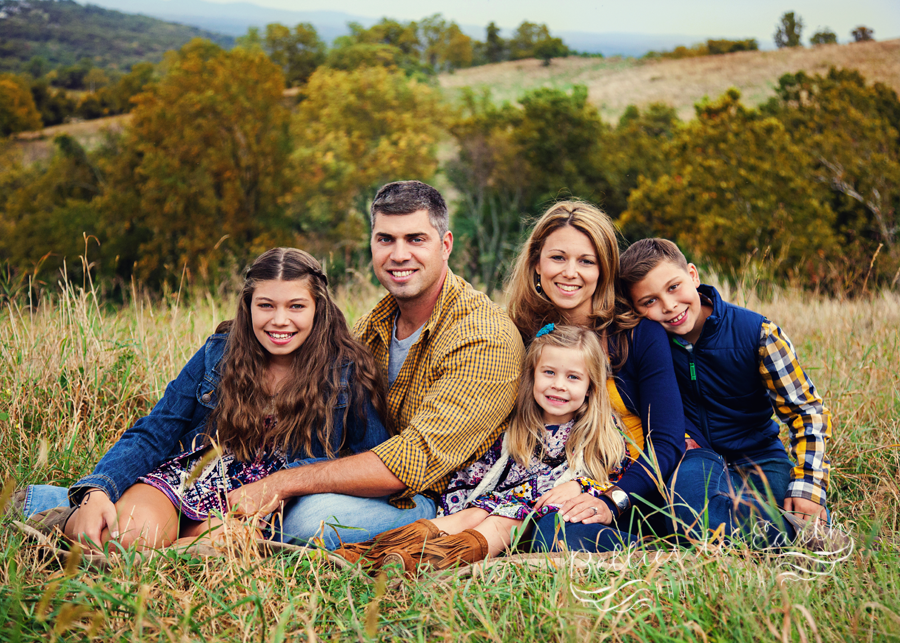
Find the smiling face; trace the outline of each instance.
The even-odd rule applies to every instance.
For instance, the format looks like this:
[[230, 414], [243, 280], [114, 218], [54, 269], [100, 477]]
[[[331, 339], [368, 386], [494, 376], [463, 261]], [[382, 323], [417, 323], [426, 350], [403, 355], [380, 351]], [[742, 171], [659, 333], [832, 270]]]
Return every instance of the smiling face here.
[[401, 301], [437, 295], [442, 285], [447, 269], [447, 263], [453, 244], [452, 233], [448, 232], [441, 236], [430, 222], [427, 210], [423, 209], [410, 214], [394, 215], [376, 214], [373, 226], [371, 245], [374, 270], [379, 281], [396, 299]]
[[563, 424], [572, 419], [577, 411], [584, 403], [590, 384], [587, 367], [581, 350], [548, 345], [543, 348], [535, 369], [533, 393], [535, 400], [543, 411], [543, 420], [545, 424]]
[[261, 345], [271, 356], [272, 361], [289, 363], [292, 355], [305, 341], [312, 330], [315, 313], [315, 300], [308, 287], [306, 279], [289, 281], [277, 280], [260, 281], [255, 287], [250, 303], [251, 318], [254, 334]]
[[696, 267], [689, 263], [686, 270], [670, 261], [664, 260], [647, 273], [645, 277], [631, 287], [630, 294], [635, 309], [639, 314], [662, 324], [668, 333], [679, 335], [692, 344], [699, 339], [703, 325], [710, 312], [708, 308], [702, 306], [697, 288], [700, 282]]
[[583, 326], [588, 324], [590, 314], [592, 310], [592, 300], [600, 275], [596, 250], [588, 236], [574, 227], [566, 225], [547, 236], [542, 247], [538, 264], [535, 269], [540, 277], [540, 283], [544, 293], [566, 318], [569, 323]]

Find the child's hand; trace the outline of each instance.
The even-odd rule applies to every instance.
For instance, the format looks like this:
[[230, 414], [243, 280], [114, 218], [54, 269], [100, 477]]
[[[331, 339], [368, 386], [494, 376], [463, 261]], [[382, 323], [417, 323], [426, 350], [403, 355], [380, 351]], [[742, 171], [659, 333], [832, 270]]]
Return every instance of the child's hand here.
[[802, 498], [793, 497], [789, 497], [784, 499], [784, 511], [792, 513], [801, 520], [806, 521], [819, 519], [827, 523], [827, 509], [816, 502]]
[[695, 440], [691, 438], [687, 438], [685, 442], [685, 446], [686, 450], [697, 449], [702, 447]]
[[553, 488], [540, 497], [534, 507], [536, 510], [546, 506], [552, 506], [559, 507], [567, 501], [576, 497], [581, 494], [581, 486], [578, 482], [573, 480]]

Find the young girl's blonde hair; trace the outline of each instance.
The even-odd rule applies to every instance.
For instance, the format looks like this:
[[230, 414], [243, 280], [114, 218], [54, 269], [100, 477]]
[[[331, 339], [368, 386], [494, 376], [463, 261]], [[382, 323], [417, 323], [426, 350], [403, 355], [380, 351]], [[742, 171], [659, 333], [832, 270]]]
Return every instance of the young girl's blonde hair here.
[[566, 444], [566, 456], [571, 470], [583, 469], [583, 473], [600, 483], [607, 483], [609, 471], [615, 468], [626, 455], [623, 438], [614, 421], [613, 411], [606, 386], [609, 370], [608, 360], [594, 331], [578, 327], [557, 325], [549, 332], [534, 339], [527, 351], [522, 370], [515, 410], [507, 435], [510, 456], [523, 466], [529, 464], [538, 446], [544, 447], [544, 430], [543, 411], [534, 398], [535, 371], [544, 347], [551, 346], [582, 351], [589, 381], [586, 399], [575, 415], [575, 422]]

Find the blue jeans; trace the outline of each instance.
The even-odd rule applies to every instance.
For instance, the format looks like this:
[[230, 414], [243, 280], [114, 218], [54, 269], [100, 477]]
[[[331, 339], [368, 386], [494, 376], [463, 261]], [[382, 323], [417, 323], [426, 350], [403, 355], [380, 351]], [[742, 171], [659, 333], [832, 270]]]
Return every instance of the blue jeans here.
[[324, 493], [294, 498], [287, 502], [284, 509], [281, 533], [276, 533], [274, 539], [303, 544], [321, 533], [326, 548], [334, 550], [342, 543], [362, 542], [388, 530], [404, 526], [420, 519], [433, 519], [437, 512], [433, 501], [421, 495], [413, 496], [417, 507], [410, 509], [398, 509], [389, 504], [387, 497], [367, 498], [338, 494]]
[[568, 550], [594, 552], [604, 552], [621, 550], [638, 542], [638, 538], [633, 534], [600, 524], [587, 524], [562, 522], [557, 513], [550, 513], [537, 520], [532, 540], [532, 551], [560, 551], [560, 542], [564, 542]]
[[756, 546], [780, 546], [792, 541], [796, 535], [791, 527], [781, 517], [780, 513], [791, 477], [792, 463], [786, 457], [763, 460], [753, 465], [742, 467], [728, 466], [722, 457], [710, 449], [692, 449], [687, 452], [669, 482], [669, 489], [672, 495], [675, 533], [689, 541], [703, 540], [721, 526], [727, 539], [741, 538]]
[[[422, 495], [415, 496], [416, 507], [408, 510], [397, 509], [387, 502], [387, 497], [377, 498], [365, 498], [336, 494], [317, 494], [298, 497], [287, 502], [283, 514], [283, 528], [273, 536], [278, 540], [303, 543], [318, 535], [321, 530], [325, 546], [329, 549], [336, 549], [342, 542], [362, 542], [390, 529], [404, 526], [422, 518], [430, 519], [435, 517], [435, 503]], [[69, 506], [67, 488], [50, 485], [29, 485], [27, 489], [24, 512], [26, 518], [38, 512], [61, 506]]]

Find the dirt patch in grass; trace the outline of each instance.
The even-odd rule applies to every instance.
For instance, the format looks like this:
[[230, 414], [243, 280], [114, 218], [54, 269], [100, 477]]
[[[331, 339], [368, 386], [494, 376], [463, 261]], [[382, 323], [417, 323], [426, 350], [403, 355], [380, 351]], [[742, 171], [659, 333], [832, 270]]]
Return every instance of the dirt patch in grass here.
[[85, 149], [91, 149], [99, 145], [107, 131], [117, 132], [122, 131], [132, 118], [130, 113], [108, 117], [53, 126], [40, 130], [19, 133], [12, 138], [15, 146], [22, 154], [23, 163], [31, 163], [47, 159], [52, 153], [54, 138], [61, 134], [67, 134], [73, 136]]
[[758, 106], [774, 94], [773, 89], [781, 75], [802, 70], [812, 74], [825, 74], [830, 67], [858, 69], [869, 82], [879, 81], [900, 92], [900, 39], [884, 41], [748, 52], [674, 60], [645, 61], [617, 58], [570, 58], [554, 60], [549, 67], [536, 60], [513, 61], [463, 70], [440, 76], [440, 84], [451, 95], [468, 85], [474, 88], [490, 87], [497, 100], [514, 100], [525, 91], [539, 87], [568, 88], [577, 83], [588, 86], [590, 100], [599, 107], [605, 120], [616, 121], [629, 104], [641, 106], [654, 102], [663, 102], [674, 106], [683, 120], [694, 116], [694, 104], [706, 97], [714, 99], [733, 86], [741, 90], [745, 103]]

